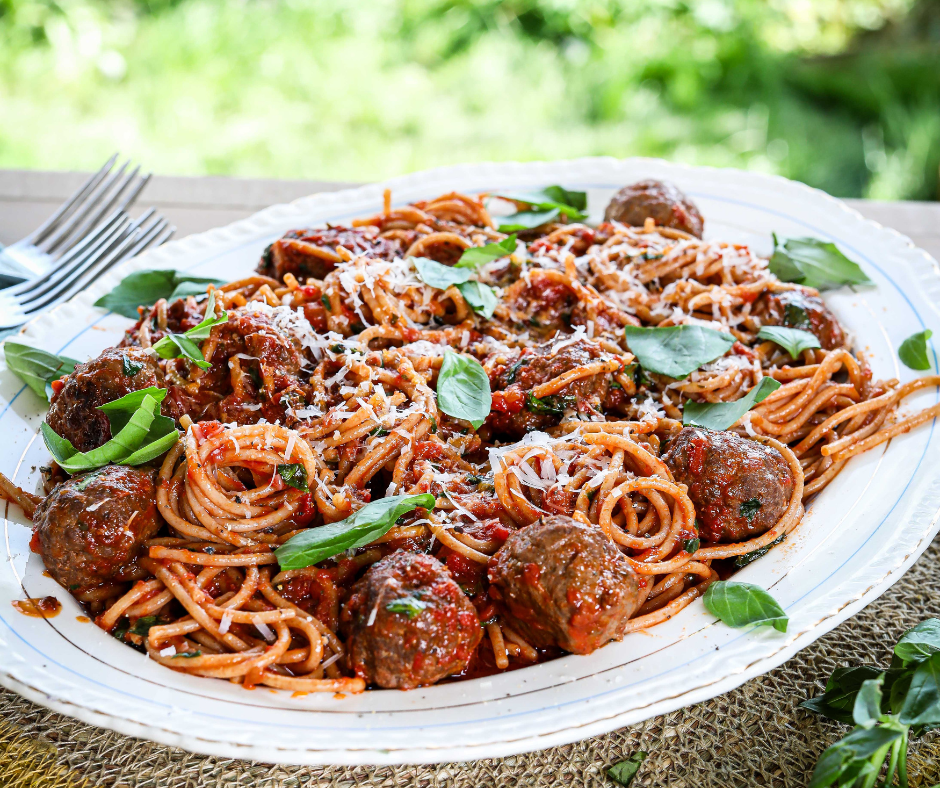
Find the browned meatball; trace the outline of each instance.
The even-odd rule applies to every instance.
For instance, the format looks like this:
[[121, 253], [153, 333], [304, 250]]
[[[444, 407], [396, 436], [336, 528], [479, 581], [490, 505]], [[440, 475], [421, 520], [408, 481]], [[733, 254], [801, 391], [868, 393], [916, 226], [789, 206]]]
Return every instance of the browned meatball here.
[[37, 508], [33, 518], [34, 529], [38, 537], [44, 564], [57, 582], [72, 591], [94, 586], [109, 580], [134, 576], [143, 542], [158, 532], [162, 521], [158, 514], [155, 499], [157, 473], [154, 469], [109, 465], [98, 470], [72, 478], [56, 486]]
[[710, 542], [738, 542], [761, 535], [772, 528], [787, 509], [794, 487], [794, 480], [788, 463], [777, 449], [730, 433], [686, 426], [669, 444], [663, 459], [677, 481], [686, 485], [697, 515], [700, 537]]
[[53, 430], [62, 437], [68, 439], [78, 451], [88, 451], [102, 445], [112, 437], [108, 417], [97, 408], [133, 392], [150, 387], [164, 387], [164, 376], [154, 356], [141, 348], [108, 348], [96, 358], [77, 366], [64, 383], [53, 395], [46, 421]]
[[342, 246], [354, 255], [367, 253], [372, 257], [391, 260], [402, 254], [401, 244], [398, 240], [379, 237], [379, 228], [372, 226], [350, 228], [336, 226], [332, 227], [291, 231], [268, 247], [265, 251], [257, 268], [258, 273], [283, 281], [284, 274], [291, 273], [302, 282], [308, 277], [323, 279], [341, 259], [336, 252], [336, 246]]
[[527, 350], [510, 363], [494, 366], [490, 386], [493, 392], [492, 409], [487, 425], [492, 435], [517, 439], [529, 432], [557, 425], [566, 411], [582, 413], [589, 417], [599, 414], [611, 380], [610, 372], [579, 378], [553, 394], [540, 398], [533, 397], [532, 389], [569, 371], [609, 357], [596, 343], [582, 340], [567, 345], [563, 337]]
[[429, 555], [398, 551], [374, 564], [352, 589], [352, 594], [341, 614], [341, 630], [345, 634], [350, 668], [368, 683], [387, 688], [409, 689], [429, 685], [465, 669], [482, 636], [482, 629], [475, 609], [443, 564]]
[[556, 646], [576, 654], [589, 654], [611, 640], [622, 637], [625, 624], [636, 608], [638, 600], [638, 581], [626, 558], [607, 538], [599, 528], [584, 525], [567, 516], [553, 514], [512, 534], [489, 562], [490, 595], [496, 602], [501, 613], [519, 633], [537, 647]]
[[644, 180], [625, 187], [616, 193], [609, 203], [605, 212], [605, 220], [620, 222], [627, 225], [642, 226], [647, 218], [651, 218], [660, 226], [674, 228], [700, 238], [702, 237], [704, 221], [696, 205], [682, 192], [672, 184], [654, 180]]
[[767, 294], [765, 298], [766, 311], [761, 320], [768, 325], [779, 325], [806, 330], [814, 334], [819, 340], [822, 347], [829, 350], [844, 346], [846, 340], [844, 332], [836, 317], [819, 297], [797, 289]]

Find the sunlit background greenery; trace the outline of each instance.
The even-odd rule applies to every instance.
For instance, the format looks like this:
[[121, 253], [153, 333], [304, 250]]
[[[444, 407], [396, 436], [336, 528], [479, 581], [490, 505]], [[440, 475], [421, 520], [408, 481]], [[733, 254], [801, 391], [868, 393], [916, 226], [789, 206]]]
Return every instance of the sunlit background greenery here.
[[672, 160], [780, 173], [840, 195], [890, 199], [937, 199], [940, 162], [940, 0], [376, 0], [0, 0], [0, 167], [94, 169], [116, 148], [162, 173], [370, 180], [450, 162], [561, 158], [598, 154], [663, 156]]

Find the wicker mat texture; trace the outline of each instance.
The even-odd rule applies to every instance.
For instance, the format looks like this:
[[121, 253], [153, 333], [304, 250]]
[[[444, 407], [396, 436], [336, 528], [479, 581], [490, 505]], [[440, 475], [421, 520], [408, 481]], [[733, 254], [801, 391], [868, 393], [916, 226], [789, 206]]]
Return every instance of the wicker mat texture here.
[[[178, 749], [134, 739], [76, 721], [33, 704], [8, 691], [0, 690], [0, 788], [259, 788], [332, 787], [503, 788], [557, 786], [588, 788], [614, 785], [604, 775], [605, 768], [639, 749], [650, 752], [633, 785], [637, 788], [668, 786], [672, 788], [771, 786], [778, 788], [805, 786], [820, 752], [849, 729], [797, 709], [799, 701], [818, 692], [834, 667], [852, 663], [888, 664], [892, 645], [902, 632], [925, 618], [940, 615], [940, 537], [902, 579], [873, 604], [775, 670], [717, 698], [628, 728], [570, 745], [509, 758], [426, 766], [289, 767], [196, 755]], [[913, 786], [932, 786], [940, 781], [940, 732], [935, 732], [914, 743], [909, 754]]]

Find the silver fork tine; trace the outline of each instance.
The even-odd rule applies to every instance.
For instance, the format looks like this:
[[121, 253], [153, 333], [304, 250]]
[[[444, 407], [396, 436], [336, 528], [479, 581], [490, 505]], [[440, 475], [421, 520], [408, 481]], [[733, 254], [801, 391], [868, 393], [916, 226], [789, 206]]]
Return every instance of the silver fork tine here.
[[88, 192], [92, 191], [112, 167], [118, 157], [118, 153], [114, 153], [111, 157], [99, 171], [88, 178], [77, 191], [42, 224], [32, 233], [22, 240], [23, 244], [36, 244], [45, 238], [63, 217], [67, 216], [78, 202], [83, 199]]
[[[134, 245], [127, 253], [125, 257], [129, 258], [135, 256], [146, 249], [159, 238], [163, 238], [158, 244], [163, 242], [175, 231], [175, 227], [171, 227], [165, 218], [160, 217], [157, 221], [148, 228], [142, 231], [138, 237]], [[169, 235], [164, 236], [166, 229], [169, 229]]]
[[[122, 210], [127, 210], [133, 203], [152, 177], [152, 173], [147, 173], [138, 181], [127, 195], [118, 206]], [[139, 170], [139, 166], [135, 172]]]
[[85, 201], [80, 208], [73, 213], [50, 237], [38, 245], [40, 249], [48, 253], [53, 253], [71, 234], [79, 222], [83, 221], [106, 197], [116, 179], [122, 175], [131, 162], [127, 161], [117, 169], [118, 170], [104, 179], [94, 191]]
[[[68, 242], [60, 251], [66, 251], [86, 234], [89, 230], [95, 226], [108, 211], [112, 209], [122, 194], [135, 179], [140, 169], [138, 164], [132, 171], [124, 176], [122, 181], [98, 210], [94, 211], [79, 228], [71, 234], [74, 240]], [[128, 202], [127, 198], [118, 206], [118, 210], [124, 210]], [[115, 176], [120, 175], [120, 170]]]
[[135, 234], [131, 233], [120, 238], [103, 256], [96, 255], [75, 280], [58, 293], [56, 297], [37, 305], [23, 306], [28, 317], [34, 313], [48, 309], [68, 299], [122, 258], [127, 249], [131, 247], [135, 239]]
[[120, 211], [116, 211], [106, 221], [61, 258], [57, 261], [57, 265], [42, 276], [35, 279], [26, 281], [8, 288], [1, 293], [5, 296], [11, 296], [20, 301], [31, 292], [38, 290], [51, 280], [57, 281], [67, 273], [69, 264], [77, 258], [83, 258], [87, 250], [126, 215]]
[[130, 219], [125, 214], [121, 220], [106, 233], [84, 254], [72, 262], [61, 274], [41, 288], [17, 299], [25, 309], [32, 309], [43, 305], [71, 286], [78, 279], [104, 254], [116, 244], [121, 242], [129, 235]]

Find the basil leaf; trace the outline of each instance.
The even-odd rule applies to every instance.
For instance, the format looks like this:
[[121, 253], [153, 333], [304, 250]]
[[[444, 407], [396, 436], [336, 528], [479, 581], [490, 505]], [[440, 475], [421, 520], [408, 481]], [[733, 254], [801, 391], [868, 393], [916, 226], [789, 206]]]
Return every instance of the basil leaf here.
[[769, 262], [769, 270], [783, 281], [795, 282], [820, 290], [832, 289], [848, 284], [873, 284], [858, 265], [846, 257], [833, 243], [811, 238], [801, 238], [787, 239], [781, 245], [774, 234], [774, 252]]
[[758, 338], [772, 341], [785, 349], [793, 359], [797, 359], [803, 350], [821, 347], [819, 340], [815, 335], [808, 331], [797, 328], [782, 326], [763, 326], [758, 333]]
[[923, 331], [913, 334], [902, 342], [898, 350], [898, 358], [909, 368], [915, 370], [927, 370], [931, 368], [926, 343], [932, 336], [932, 332], [929, 328]]
[[444, 265], [428, 258], [419, 257], [411, 259], [420, 279], [429, 286], [441, 290], [445, 290], [449, 287], [469, 281], [472, 274], [467, 268], [459, 268]]
[[788, 617], [780, 606], [767, 591], [756, 585], [731, 581], [716, 581], [710, 585], [703, 598], [705, 606], [711, 613], [728, 625], [734, 627], [769, 624], [781, 632], [786, 632]]
[[386, 605], [386, 610], [406, 615], [412, 620], [418, 616], [422, 611], [428, 607], [428, 603], [413, 595], [410, 595], [393, 600]]
[[284, 482], [284, 483], [293, 488], [305, 492], [309, 492], [307, 471], [305, 465], [298, 463], [293, 464], [277, 464], [277, 472]]
[[201, 656], [202, 654], [201, 650], [198, 650], [190, 652], [182, 652], [174, 654], [172, 658], [193, 658]]
[[196, 341], [208, 338], [212, 327], [228, 322], [228, 314], [223, 311], [220, 316], [215, 316], [215, 289], [209, 295], [204, 320], [183, 334], [168, 333], [152, 346], [153, 351], [163, 358], [168, 359], [182, 356], [190, 360], [203, 370], [211, 367], [211, 363], [206, 361]]
[[678, 325], [680, 326], [646, 328], [630, 326], [625, 327], [624, 332], [629, 348], [644, 370], [681, 380], [703, 365], [724, 355], [737, 340], [730, 334], [697, 325]]
[[431, 493], [424, 494], [391, 496], [369, 503], [342, 521], [308, 529], [296, 535], [275, 550], [275, 554], [283, 570], [300, 569], [334, 556], [346, 550], [366, 545], [387, 533], [401, 516], [419, 507], [430, 510], [434, 508], [435, 498]]
[[742, 568], [767, 554], [773, 546], [775, 546], [782, 542], [786, 537], [786, 533], [782, 533], [779, 537], [767, 545], [763, 547], [742, 555], [736, 556], [734, 560], [734, 564], [736, 568]]
[[[95, 306], [102, 307], [129, 318], [139, 319], [138, 307], [151, 305], [161, 298], [171, 300], [189, 294], [196, 285], [202, 285], [201, 292], [210, 284], [218, 286], [224, 284], [221, 280], [193, 276], [179, 271], [163, 269], [138, 271], [124, 278], [118, 286], [95, 302]], [[183, 288], [184, 283], [188, 288]]]
[[687, 539], [682, 542], [682, 548], [687, 554], [688, 552], [691, 556], [699, 550], [701, 543], [700, 538], [693, 538], [691, 539]]
[[501, 193], [495, 196], [505, 199], [526, 204], [535, 210], [542, 211], [557, 209], [573, 220], [581, 220], [586, 218], [587, 197], [586, 192], [579, 192], [569, 191], [558, 185], [553, 185], [536, 192], [514, 193]]
[[98, 408], [108, 416], [113, 437], [103, 445], [88, 452], [78, 452], [70, 442], [57, 434], [44, 422], [39, 426], [48, 449], [62, 468], [70, 474], [93, 469], [112, 463], [128, 465], [138, 465], [149, 461], [168, 451], [178, 440], [179, 434], [172, 419], [159, 415], [160, 404], [166, 395], [166, 390], [152, 387], [129, 394]]
[[498, 217], [499, 224], [497, 229], [501, 232], [510, 233], [537, 228], [554, 220], [560, 215], [561, 211], [557, 207], [543, 211], [524, 211], [503, 217]]
[[739, 510], [740, 515], [745, 517], [750, 524], [763, 504], [759, 498], [753, 498], [745, 501], [740, 505]]
[[137, 619], [134, 624], [130, 629], [130, 633], [146, 637], [149, 635], [150, 628], [161, 624], [159, 617], [153, 616], [145, 616]]
[[194, 279], [188, 280], [180, 281], [166, 300], [171, 303], [176, 300], [190, 296], [194, 296], [198, 298], [207, 296], [207, 289], [210, 284], [217, 288], [225, 283], [219, 280], [204, 280]]
[[144, 365], [141, 363], [133, 361], [128, 355], [122, 355], [122, 371], [125, 377], [134, 377], [140, 372]]
[[535, 397], [531, 392], [527, 392], [525, 405], [527, 410], [536, 414], [560, 417], [564, 415], [566, 409], [575, 407], [577, 402], [576, 396], [570, 395], [551, 395], [541, 398]]
[[886, 674], [882, 673], [877, 677], [863, 682], [856, 696], [853, 708], [853, 719], [856, 725], [866, 728], [871, 728], [876, 724], [881, 716], [882, 690]]
[[473, 280], [464, 283], [458, 284], [457, 287], [464, 299], [473, 311], [487, 319], [491, 318], [498, 303], [498, 299], [493, 288], [478, 281]]
[[840, 785], [850, 786], [866, 767], [870, 767], [869, 759], [879, 751], [886, 749], [895, 741], [903, 736], [903, 731], [899, 728], [881, 726], [868, 729], [858, 727], [847, 736], [827, 749], [820, 758], [813, 773], [809, 788], [826, 788], [838, 780]]
[[781, 383], [769, 377], [763, 377], [758, 384], [749, 391], [747, 395], [736, 401], [724, 403], [703, 403], [689, 402], [685, 403], [683, 411], [683, 424], [703, 427], [714, 430], [726, 430], [730, 428], [756, 404], [762, 401], [771, 393], [780, 387]]
[[437, 392], [438, 406], [442, 412], [457, 418], [469, 421], [475, 429], [479, 428], [490, 412], [492, 400], [489, 379], [482, 365], [474, 358], [448, 351], [444, 356], [437, 382]]
[[475, 269], [511, 254], [515, 251], [517, 246], [516, 235], [512, 234], [500, 241], [487, 244], [481, 247], [472, 247], [465, 250], [455, 267]]
[[875, 679], [883, 673], [874, 666], [863, 665], [849, 668], [840, 667], [834, 670], [827, 682], [824, 695], [804, 700], [799, 706], [835, 720], [849, 724], [853, 723], [853, 711], [859, 691], [866, 681]]
[[638, 751], [631, 754], [628, 758], [613, 765], [607, 771], [608, 777], [612, 780], [625, 788], [629, 788], [639, 769], [643, 761], [648, 757], [648, 753], [644, 751]]
[[940, 654], [934, 654], [919, 664], [915, 671], [902, 708], [900, 714], [900, 723], [912, 726], [933, 726], [940, 725]]
[[940, 621], [936, 618], [930, 618], [920, 623], [905, 633], [894, 647], [894, 654], [902, 660], [905, 665], [919, 663], [940, 652]]
[[53, 381], [64, 375], [70, 375], [79, 362], [68, 357], [56, 355], [31, 346], [7, 340], [3, 345], [7, 367], [18, 376], [31, 390], [44, 399], [48, 399], [47, 386]]
[[185, 332], [184, 336], [192, 340], [203, 340], [209, 337], [212, 327], [228, 322], [228, 314], [223, 311], [218, 317], [215, 313], [215, 289], [209, 295], [205, 313], [206, 317], [198, 324]]

